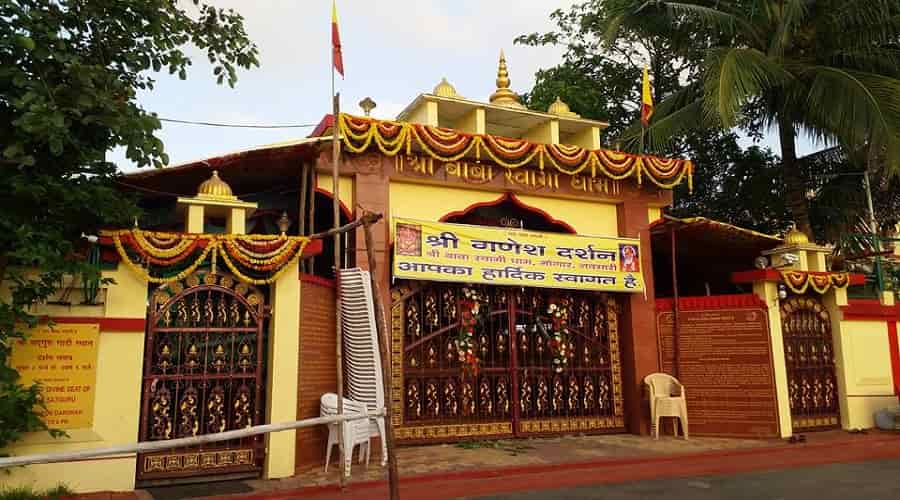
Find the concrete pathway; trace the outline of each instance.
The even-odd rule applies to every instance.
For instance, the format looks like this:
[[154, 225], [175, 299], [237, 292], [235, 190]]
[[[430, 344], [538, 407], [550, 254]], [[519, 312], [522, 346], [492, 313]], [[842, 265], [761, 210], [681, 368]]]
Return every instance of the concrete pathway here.
[[[432, 500], [487, 497], [491, 495], [505, 495], [498, 498], [516, 498], [520, 495], [531, 495], [535, 498], [567, 498], [570, 493], [583, 495], [571, 498], [600, 498], [590, 488], [608, 487], [608, 485], [671, 478], [693, 478], [680, 483], [683, 487], [704, 490], [709, 481], [704, 477], [725, 476], [747, 472], [782, 471], [804, 467], [900, 459], [900, 435], [870, 434], [834, 436], [805, 444], [769, 446], [685, 454], [660, 455], [625, 458], [609, 458], [577, 463], [561, 463], [435, 474], [416, 477], [405, 476], [401, 483], [401, 494], [404, 499], [425, 499]], [[371, 481], [352, 484], [343, 491], [332, 485], [294, 489], [262, 491], [228, 498], [232, 500], [275, 500], [298, 498], [355, 500], [360, 499], [387, 498], [387, 487], [385, 481]], [[762, 495], [767, 499], [791, 498], [824, 500], [814, 490], [799, 496]], [[896, 474], [879, 479], [897, 484]], [[686, 499], [699, 498], [692, 489]], [[633, 498], [645, 498], [650, 494], [645, 492]], [[853, 495], [843, 498], [866, 498]], [[740, 486], [721, 486], [725, 488], [740, 488]], [[726, 496], [705, 498], [730, 498]], [[894, 461], [886, 467], [894, 467]]]
[[[592, 498], [605, 485], [672, 478], [723, 476], [747, 472], [774, 471], [828, 464], [900, 459], [900, 434], [874, 432], [853, 435], [840, 431], [809, 434], [805, 444], [791, 444], [778, 440], [742, 440], [707, 438], [693, 438], [687, 441], [665, 437], [657, 441], [647, 437], [624, 435], [567, 437], [414, 447], [405, 447], [398, 450], [403, 498], [434, 500], [499, 495], [555, 495], [559, 498]], [[343, 492], [337, 485], [337, 467], [323, 475], [320, 466], [284, 480], [200, 484], [140, 491], [124, 494], [97, 494], [80, 496], [81, 500], [131, 499], [142, 500], [174, 500], [203, 497], [236, 500], [277, 500], [291, 498], [339, 498], [345, 500], [376, 498], [387, 498], [386, 470], [377, 465], [377, 458], [368, 468], [354, 464], [354, 476]], [[690, 492], [714, 484], [717, 490], [726, 491], [732, 483], [710, 483], [705, 479], [665, 483], [666, 487], [676, 485]]]

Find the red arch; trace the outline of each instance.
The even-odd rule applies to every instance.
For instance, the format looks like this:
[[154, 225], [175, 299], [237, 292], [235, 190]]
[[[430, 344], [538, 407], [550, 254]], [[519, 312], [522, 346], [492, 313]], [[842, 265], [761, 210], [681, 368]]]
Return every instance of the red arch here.
[[[349, 220], [347, 221], [353, 221], [354, 217], [351, 212], [341, 199], [339, 200], [339, 204], [342, 212], [344, 216]], [[331, 192], [317, 187], [314, 192], [324, 195], [329, 198], [333, 200], [333, 196]]]
[[577, 234], [577, 232], [571, 225], [564, 221], [556, 219], [548, 213], [540, 208], [529, 206], [518, 199], [514, 193], [507, 192], [495, 200], [491, 201], [475, 203], [461, 210], [447, 213], [439, 219], [439, 222], [446, 222], [449, 218], [459, 217], [467, 214], [473, 210], [479, 208], [496, 206], [506, 201], [510, 201], [521, 209], [539, 215], [551, 223], [562, 227], [571, 234]]

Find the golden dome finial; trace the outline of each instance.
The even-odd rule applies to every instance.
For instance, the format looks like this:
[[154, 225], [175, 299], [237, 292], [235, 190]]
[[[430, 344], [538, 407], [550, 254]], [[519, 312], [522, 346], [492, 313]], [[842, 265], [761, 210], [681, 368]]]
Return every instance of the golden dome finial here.
[[578, 114], [571, 111], [569, 106], [563, 101], [562, 102], [561, 97], [557, 97], [555, 101], [548, 107], [548, 113], [560, 116], [569, 117], [579, 117]]
[[211, 177], [202, 183], [198, 188], [197, 197], [226, 200], [235, 200], [236, 198], [233, 194], [230, 186], [219, 177], [217, 170], [213, 170]]
[[508, 67], [503, 49], [501, 49], [500, 54], [498, 72], [497, 76], [496, 83], [498, 89], [505, 89], [510, 87], [510, 81], [508, 71]]
[[456, 90], [454, 86], [448, 82], [445, 76], [434, 88], [432, 94], [442, 97], [447, 97], [456, 98], [460, 97]]
[[801, 245], [809, 243], [809, 239], [807, 235], [803, 232], [797, 229], [796, 224], [792, 224], [791, 228], [787, 232], [784, 237], [785, 243], [787, 245]]
[[510, 80], [505, 55], [501, 48], [500, 54], [498, 71], [496, 81], [497, 89], [490, 97], [490, 102], [497, 105], [523, 109], [526, 107], [521, 104], [518, 96], [514, 91], [510, 90]]

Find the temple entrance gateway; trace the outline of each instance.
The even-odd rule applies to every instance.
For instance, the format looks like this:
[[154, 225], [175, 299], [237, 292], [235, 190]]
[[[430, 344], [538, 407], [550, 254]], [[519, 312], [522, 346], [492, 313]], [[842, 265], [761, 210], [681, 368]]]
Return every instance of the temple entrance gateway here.
[[[392, 324], [392, 360], [395, 365], [392, 401], [398, 438], [407, 441], [452, 440], [491, 436], [515, 436], [568, 432], [624, 431], [620, 364], [618, 346], [618, 306], [613, 296], [605, 293], [423, 282], [418, 284], [410, 282], [393, 289]], [[469, 350], [462, 341], [467, 324], [473, 325]], [[478, 361], [474, 365], [464, 351], [471, 352]], [[562, 319], [566, 332], [556, 336]]]
[[[228, 275], [208, 273], [198, 273], [160, 287], [152, 293], [148, 315], [139, 438], [141, 442], [190, 437], [244, 428], [264, 423], [264, 388], [267, 309], [263, 292]], [[262, 471], [265, 449], [262, 436], [193, 447], [137, 455], [137, 480], [139, 485], [256, 476]]]
[[781, 315], [793, 431], [823, 430], [840, 427], [840, 419], [830, 315], [819, 299], [809, 295], [790, 297], [781, 304]]

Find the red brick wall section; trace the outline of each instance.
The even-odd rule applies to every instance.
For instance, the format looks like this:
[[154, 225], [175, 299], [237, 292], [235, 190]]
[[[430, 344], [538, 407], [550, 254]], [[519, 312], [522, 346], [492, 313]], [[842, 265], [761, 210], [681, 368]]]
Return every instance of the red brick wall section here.
[[[318, 417], [320, 413], [320, 398], [322, 394], [336, 391], [335, 354], [335, 290], [332, 282], [312, 277], [302, 276], [301, 281], [301, 311], [298, 386], [298, 398], [297, 419]], [[296, 469], [301, 470], [324, 465], [325, 449], [327, 442], [327, 429], [323, 426], [297, 430]]]
[[641, 265], [644, 271], [646, 295], [636, 293], [628, 294], [623, 300], [625, 306], [623, 312], [619, 335], [621, 352], [622, 376], [626, 422], [629, 432], [644, 435], [649, 434], [649, 405], [643, 397], [643, 379], [646, 375], [660, 371], [656, 330], [656, 319], [652, 257], [647, 204], [638, 200], [623, 202], [617, 206], [619, 235], [623, 237], [640, 238], [642, 253]]

